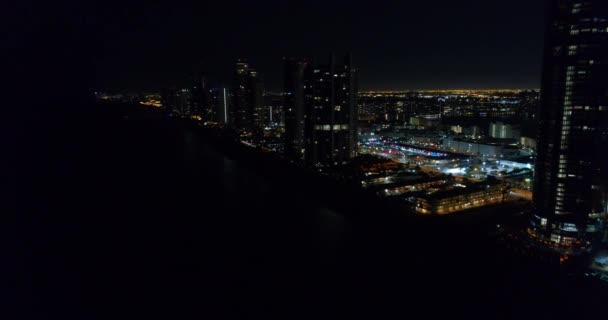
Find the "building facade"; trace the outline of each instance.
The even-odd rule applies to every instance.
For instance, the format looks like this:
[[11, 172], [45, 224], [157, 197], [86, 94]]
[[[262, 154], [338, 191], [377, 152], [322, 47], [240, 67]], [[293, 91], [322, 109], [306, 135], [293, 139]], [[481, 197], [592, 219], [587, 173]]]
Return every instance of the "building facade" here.
[[275, 93], [265, 92], [264, 99], [265, 107], [265, 111], [268, 112], [268, 123], [273, 126], [285, 125], [285, 116], [283, 107], [284, 103], [283, 92]]
[[161, 90], [161, 105], [164, 110], [171, 116], [176, 117], [192, 117], [194, 109], [194, 101], [192, 91], [192, 89], [188, 88], [179, 89], [173, 87]]
[[481, 139], [474, 140], [474, 139], [448, 137], [443, 139], [442, 144], [443, 148], [453, 152], [471, 155], [481, 156], [496, 157], [517, 153], [518, 151], [517, 147], [513, 146], [514, 141], [505, 141], [486, 139], [485, 140]]
[[207, 121], [212, 121], [215, 117], [213, 105], [212, 103], [211, 92], [207, 78], [202, 74], [194, 74], [192, 82], [192, 115], [198, 116]]
[[304, 162], [305, 146], [305, 122], [308, 117], [307, 113], [312, 110], [313, 94], [314, 94], [312, 73], [313, 69], [312, 61], [307, 59], [291, 58], [284, 58], [283, 65], [284, 69], [283, 98], [283, 106], [285, 122], [285, 143], [284, 152], [287, 157], [299, 162]]
[[536, 138], [535, 138], [523, 136], [520, 139], [520, 145], [523, 147], [527, 148], [536, 149], [537, 147], [537, 143]]
[[234, 81], [232, 90], [230, 116], [231, 124], [237, 129], [243, 131], [251, 131], [257, 128], [263, 127], [265, 124], [266, 112], [263, 111], [264, 107], [264, 103], [263, 99], [264, 89], [263, 82], [260, 74], [249, 66], [248, 62], [244, 59], [238, 59], [235, 65]]
[[297, 161], [301, 160], [309, 166], [322, 167], [346, 164], [356, 154], [357, 132], [357, 106], [356, 102], [357, 88], [357, 71], [351, 66], [351, 56], [346, 56], [341, 64], [336, 63], [335, 57], [331, 54], [327, 65], [314, 65], [307, 60], [286, 60], [285, 67], [285, 76], [286, 144], [290, 156]]
[[506, 187], [500, 183], [483, 181], [473, 184], [461, 189], [455, 189], [444, 191], [439, 191], [434, 193], [421, 195], [416, 200], [416, 212], [424, 215], [435, 214], [442, 215], [500, 203], [504, 202], [504, 198], [507, 191]]
[[604, 0], [553, 0], [548, 9], [548, 23], [546, 33], [539, 119], [539, 129], [534, 191], [534, 214], [531, 220], [531, 232], [539, 239], [565, 245], [591, 241], [601, 234], [607, 203], [607, 162], [604, 157], [608, 141], [608, 3]]
[[520, 130], [517, 126], [500, 122], [491, 122], [489, 128], [489, 135], [491, 138], [506, 139], [514, 139], [519, 140], [521, 136]]
[[228, 88], [224, 87], [219, 87], [211, 90], [211, 97], [213, 109], [213, 121], [225, 125], [230, 125], [231, 121], [230, 116], [230, 92]]

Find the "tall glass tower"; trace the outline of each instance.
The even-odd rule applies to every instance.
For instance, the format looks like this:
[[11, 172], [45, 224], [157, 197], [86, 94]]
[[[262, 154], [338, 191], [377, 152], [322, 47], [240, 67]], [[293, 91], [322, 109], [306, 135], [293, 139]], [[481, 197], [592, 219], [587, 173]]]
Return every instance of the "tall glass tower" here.
[[307, 110], [311, 110], [310, 106], [313, 101], [313, 96], [312, 61], [308, 59], [302, 59], [286, 57], [284, 60], [284, 87], [283, 94], [285, 122], [285, 145], [284, 152], [287, 157], [298, 162], [303, 162], [304, 157], [305, 129], [306, 114]]
[[531, 220], [531, 232], [535, 237], [561, 245], [579, 244], [585, 246], [601, 234], [607, 210], [608, 178], [608, 83], [608, 0], [550, 0], [548, 6], [548, 16], [546, 29], [542, 80], [541, 105], [539, 112], [539, 130], [534, 193], [534, 214]]
[[326, 167], [342, 165], [351, 160], [356, 154], [358, 110], [356, 100], [358, 90], [357, 85], [357, 70], [352, 67], [350, 55], [345, 56], [342, 63], [336, 63], [335, 57], [331, 53], [328, 64], [322, 65], [313, 64], [310, 60], [289, 58], [285, 60], [284, 87], [285, 131], [285, 149], [286, 155], [295, 160], [312, 167]]

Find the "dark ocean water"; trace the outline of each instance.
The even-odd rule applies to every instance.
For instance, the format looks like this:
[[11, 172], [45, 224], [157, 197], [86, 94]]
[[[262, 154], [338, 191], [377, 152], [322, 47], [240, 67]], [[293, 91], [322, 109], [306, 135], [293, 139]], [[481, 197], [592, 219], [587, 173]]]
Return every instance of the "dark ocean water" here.
[[230, 152], [192, 126], [124, 108], [96, 110], [93, 118], [62, 122], [46, 135], [36, 135], [27, 149], [15, 182], [17, 215], [3, 223], [3, 238], [10, 277], [3, 300], [7, 307], [7, 319], [153, 319], [328, 318], [416, 318], [545, 319], [602, 317], [606, 301], [605, 290], [588, 283], [521, 262], [496, 245], [484, 224], [473, 219], [432, 221], [401, 219], [387, 214], [381, 206], [357, 199], [357, 194], [333, 197], [331, 187], [314, 185], [300, 172]]

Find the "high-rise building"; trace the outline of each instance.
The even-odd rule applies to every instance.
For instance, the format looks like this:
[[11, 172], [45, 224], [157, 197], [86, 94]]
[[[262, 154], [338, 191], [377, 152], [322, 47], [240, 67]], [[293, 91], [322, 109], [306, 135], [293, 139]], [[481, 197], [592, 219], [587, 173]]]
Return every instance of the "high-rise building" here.
[[193, 115], [194, 107], [192, 89], [188, 88], [182, 88], [177, 91], [177, 104], [175, 107], [174, 112], [178, 115], [182, 117], [189, 117]]
[[240, 59], [236, 61], [234, 80], [232, 91], [230, 114], [230, 119], [233, 126], [240, 129], [251, 127], [252, 123], [253, 108], [250, 103], [249, 96], [249, 89], [248, 91], [249, 83], [248, 78], [249, 72], [249, 66], [246, 60]]
[[260, 130], [268, 125], [268, 120], [269, 116], [266, 110], [264, 100], [264, 85], [263, 80], [260, 74], [253, 70], [250, 70], [249, 75], [250, 100], [253, 108], [253, 123], [255, 128]]
[[230, 93], [228, 89], [224, 87], [216, 88], [211, 90], [212, 105], [214, 106], [214, 110], [213, 114], [214, 116], [213, 121], [226, 125], [230, 125]]
[[193, 115], [201, 116], [206, 122], [214, 118], [214, 109], [212, 105], [211, 92], [208, 82], [207, 78], [202, 74], [197, 74], [193, 77], [192, 86], [192, 111]]
[[188, 88], [179, 89], [173, 88], [162, 89], [161, 96], [161, 104], [164, 109], [172, 116], [177, 117], [189, 117], [193, 115], [194, 105], [193, 100], [192, 89]]
[[284, 76], [283, 105], [285, 124], [285, 142], [284, 151], [286, 156], [299, 162], [304, 161], [305, 145], [305, 119], [307, 119], [306, 112], [312, 110], [313, 95], [312, 76], [313, 68], [312, 63], [309, 59], [288, 58], [284, 58]]
[[236, 63], [233, 88], [232, 89], [232, 97], [231, 120], [234, 127], [240, 130], [251, 130], [265, 126], [265, 117], [263, 97], [264, 88], [262, 79], [259, 73], [249, 66], [246, 60], [240, 58]]
[[491, 122], [489, 128], [489, 133], [490, 137], [500, 139], [515, 139], [519, 140], [521, 136], [520, 131], [518, 127], [514, 125], [508, 124], [498, 121], [499, 122]]
[[271, 126], [274, 125], [284, 125], [285, 122], [284, 118], [283, 107], [284, 103], [283, 94], [279, 93], [265, 92], [264, 99], [265, 107], [265, 111], [268, 112], [268, 122]]
[[602, 232], [602, 222], [606, 215], [608, 202], [606, 149], [608, 142], [608, 0], [554, 0], [549, 7], [549, 12], [545, 43], [538, 142], [534, 192], [534, 214], [531, 220], [531, 231], [536, 237], [562, 245], [583, 244], [596, 238]]
[[285, 59], [285, 107], [286, 153], [297, 161], [303, 160], [308, 166], [331, 166], [345, 164], [356, 154], [357, 132], [357, 73], [351, 64], [351, 56], [346, 56], [342, 64], [337, 64], [332, 53], [327, 65], [313, 65], [309, 60]]
[[177, 103], [177, 89], [173, 88], [162, 88], [161, 91], [161, 108], [167, 112], [169, 115], [173, 110], [174, 108]]

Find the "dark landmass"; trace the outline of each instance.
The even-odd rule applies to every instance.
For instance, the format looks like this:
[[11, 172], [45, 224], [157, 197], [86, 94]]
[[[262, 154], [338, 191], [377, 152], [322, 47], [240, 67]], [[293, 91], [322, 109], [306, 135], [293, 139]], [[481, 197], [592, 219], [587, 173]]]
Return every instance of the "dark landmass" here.
[[408, 215], [344, 183], [330, 181], [275, 158], [237, 145], [191, 123], [169, 119], [154, 111], [119, 105], [96, 105], [82, 116], [54, 117], [35, 121], [49, 130], [33, 129], [23, 160], [17, 164], [15, 208], [18, 215], [5, 217], [1, 238], [8, 248], [9, 291], [3, 299], [10, 313], [5, 319], [137, 319], [348, 318], [382, 319], [390, 315], [402, 318], [432, 318], [445, 317], [491, 319], [586, 319], [601, 312], [607, 291], [600, 285], [520, 257], [498, 245], [492, 231], [497, 223], [518, 221], [509, 209], [481, 211], [474, 214], [424, 218]]

